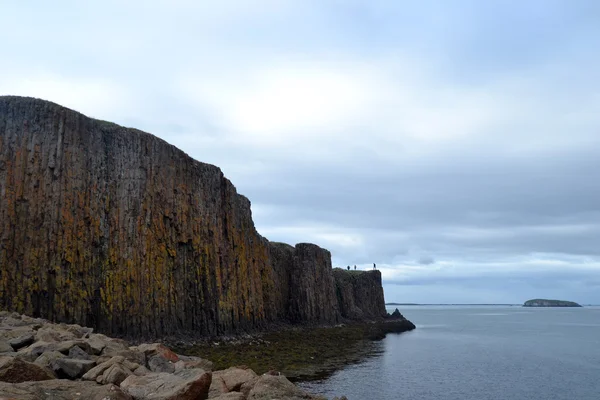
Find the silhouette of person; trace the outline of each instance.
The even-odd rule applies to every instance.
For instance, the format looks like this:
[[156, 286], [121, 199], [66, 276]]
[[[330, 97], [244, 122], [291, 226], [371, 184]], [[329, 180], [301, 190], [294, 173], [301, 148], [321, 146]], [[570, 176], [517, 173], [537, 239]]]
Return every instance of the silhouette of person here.
[[373, 269], [376, 269], [376, 265], [377, 264], [373, 263]]
[[347, 266], [347, 270], [350, 270], [350, 266]]
[[356, 270], [356, 265], [354, 265], [354, 270]]

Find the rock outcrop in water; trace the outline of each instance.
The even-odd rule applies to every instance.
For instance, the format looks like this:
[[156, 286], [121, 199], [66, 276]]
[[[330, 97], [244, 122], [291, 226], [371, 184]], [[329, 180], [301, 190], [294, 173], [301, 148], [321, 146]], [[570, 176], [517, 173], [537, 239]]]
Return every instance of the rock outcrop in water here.
[[286, 321], [298, 323], [336, 323], [345, 317], [355, 319], [381, 317], [385, 311], [380, 275], [376, 271], [348, 277], [332, 271], [330, 253], [314, 245], [300, 244], [295, 247], [269, 242], [257, 233], [252, 220], [249, 200], [237, 193], [236, 189], [217, 167], [196, 161], [175, 147], [150, 134], [90, 118], [50, 102], [29, 98], [0, 96], [0, 308], [57, 321], [87, 325], [105, 333], [139, 337], [155, 337], [174, 334], [213, 335], [263, 328], [271, 323]]
[[558, 300], [538, 299], [532, 299], [534, 300], [529, 300], [524, 303], [523, 307], [583, 307], [577, 303], [569, 301]]

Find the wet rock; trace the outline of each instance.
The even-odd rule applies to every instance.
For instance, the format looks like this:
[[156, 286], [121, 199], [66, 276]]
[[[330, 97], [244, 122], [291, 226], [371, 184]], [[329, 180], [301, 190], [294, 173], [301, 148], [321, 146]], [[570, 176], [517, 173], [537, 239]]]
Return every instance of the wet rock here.
[[118, 386], [112, 385], [106, 385], [102, 386], [92, 382], [60, 380], [55, 379], [41, 382], [30, 382], [11, 384], [0, 382], [0, 399], [19, 400], [73, 400], [77, 399], [86, 400], [132, 400], [131, 396], [124, 393]]
[[122, 382], [120, 386], [122, 390], [130, 395], [135, 399], [162, 400], [202, 400], [207, 398], [209, 389], [211, 382], [211, 373], [198, 369], [187, 369], [173, 374], [161, 373], [152, 373], [142, 376], [131, 375]]
[[51, 366], [53, 370], [59, 378], [73, 379], [77, 379], [81, 377], [90, 370], [96, 365], [95, 361], [89, 360], [81, 360], [65, 358], [60, 358], [51, 362]]
[[148, 360], [148, 368], [153, 372], [162, 372], [171, 373], [175, 372], [175, 366], [169, 361], [159, 354], [155, 354], [157, 355], [151, 356]]
[[37, 381], [53, 379], [56, 378], [50, 372], [36, 364], [24, 361], [18, 358], [10, 357], [0, 357], [0, 381], [4, 382], [15, 383], [30, 381]]
[[16, 351], [17, 351], [22, 348], [31, 345], [34, 341], [35, 339], [33, 334], [29, 333], [16, 338], [12, 339], [8, 342], [12, 348]]

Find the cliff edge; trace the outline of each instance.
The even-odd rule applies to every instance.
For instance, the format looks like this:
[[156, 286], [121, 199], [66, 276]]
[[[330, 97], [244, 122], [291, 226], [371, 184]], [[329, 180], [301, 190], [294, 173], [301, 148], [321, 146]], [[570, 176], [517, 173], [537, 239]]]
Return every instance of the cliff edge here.
[[61, 322], [82, 324], [110, 334], [143, 337], [155, 337], [174, 334], [213, 335], [262, 328], [273, 322], [337, 323], [344, 318], [380, 317], [385, 311], [380, 275], [371, 277], [364, 290], [332, 271], [330, 252], [313, 244], [299, 244], [294, 247], [270, 242], [258, 234], [252, 220], [249, 200], [239, 193], [218, 167], [196, 161], [177, 148], [148, 133], [89, 118], [79, 113], [43, 100], [3, 95], [0, 99], [0, 308]]

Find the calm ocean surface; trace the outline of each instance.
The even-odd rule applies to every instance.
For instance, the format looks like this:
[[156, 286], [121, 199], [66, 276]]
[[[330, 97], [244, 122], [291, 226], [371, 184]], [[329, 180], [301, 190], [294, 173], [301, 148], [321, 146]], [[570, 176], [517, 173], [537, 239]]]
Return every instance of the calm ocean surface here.
[[574, 400], [581, 399], [600, 400], [600, 307], [570, 308], [529, 308], [501, 306], [400, 306], [400, 311], [418, 327], [414, 332], [389, 335], [378, 344], [378, 354], [358, 364], [349, 366], [323, 381], [311, 382], [301, 384], [305, 389], [331, 397], [345, 395], [351, 400], [366, 399], [451, 399], [461, 400], [508, 399], [512, 400], [529, 399], [544, 400], [557, 399]]

